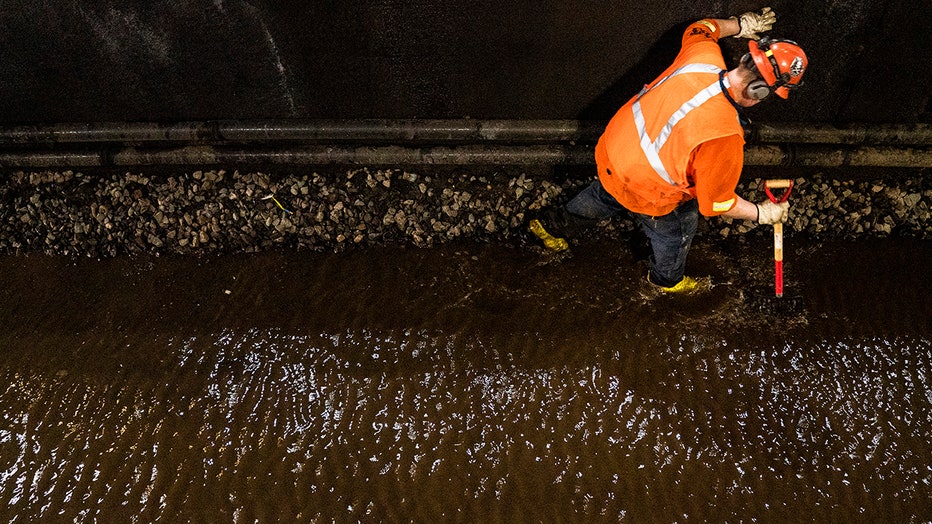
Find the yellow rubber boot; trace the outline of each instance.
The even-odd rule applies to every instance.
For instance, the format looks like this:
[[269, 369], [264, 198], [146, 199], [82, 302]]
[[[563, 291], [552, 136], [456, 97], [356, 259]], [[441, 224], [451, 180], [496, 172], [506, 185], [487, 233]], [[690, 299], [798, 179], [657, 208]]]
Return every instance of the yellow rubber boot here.
[[[675, 285], [670, 287], [666, 287], [658, 286], [662, 292], [674, 294], [691, 294], [700, 291], [706, 287], [700, 281], [688, 276], [684, 276], [682, 280]], [[650, 283], [650, 279], [648, 275], [648, 280]]]
[[561, 252], [566, 250], [570, 247], [568, 243], [564, 238], [555, 237], [545, 230], [541, 222], [536, 219], [530, 220], [529, 227], [530, 231], [541, 240], [546, 248], [555, 252]]

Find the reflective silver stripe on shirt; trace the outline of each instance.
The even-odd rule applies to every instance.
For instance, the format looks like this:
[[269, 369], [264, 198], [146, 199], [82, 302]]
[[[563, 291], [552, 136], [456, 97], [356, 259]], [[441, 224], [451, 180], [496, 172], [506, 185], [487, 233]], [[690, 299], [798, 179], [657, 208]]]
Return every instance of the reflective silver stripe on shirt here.
[[[645, 119], [640, 104], [640, 98], [669, 79], [677, 75], [687, 73], [713, 73], [717, 75], [721, 72], [721, 68], [710, 64], [687, 64], [660, 80], [649, 89], [645, 87], [639, 94], [632, 107], [636, 127], [639, 135], [641, 147], [652, 167], [659, 176], [671, 185], [677, 185], [667, 171], [660, 158], [660, 151], [671, 134], [676, 124], [687, 116], [689, 112], [698, 107], [713, 97], [722, 92], [722, 87], [718, 78], [711, 84], [700, 91], [678, 108], [663, 127], [655, 140], [651, 140], [647, 132]], [[726, 77], [723, 81], [726, 88], [730, 86]]]

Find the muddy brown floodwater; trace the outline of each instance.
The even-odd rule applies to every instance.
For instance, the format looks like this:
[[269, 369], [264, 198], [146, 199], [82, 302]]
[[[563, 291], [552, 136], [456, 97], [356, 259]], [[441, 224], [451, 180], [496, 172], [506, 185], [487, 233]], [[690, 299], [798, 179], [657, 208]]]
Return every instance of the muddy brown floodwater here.
[[123, 257], [98, 260], [29, 255], [0, 257], [0, 520], [7, 522], [766, 522], [929, 522], [932, 513], [932, 304], [932, 242], [897, 238], [830, 245], [787, 238], [786, 302], [773, 304], [771, 246], [764, 240], [696, 244], [690, 259], [691, 273], [712, 278], [713, 289], [692, 299], [658, 296], [644, 284], [645, 266], [617, 242], [593, 240], [560, 261], [528, 247], [466, 243], [421, 249], [384, 247], [339, 253], [267, 253], [210, 257]]

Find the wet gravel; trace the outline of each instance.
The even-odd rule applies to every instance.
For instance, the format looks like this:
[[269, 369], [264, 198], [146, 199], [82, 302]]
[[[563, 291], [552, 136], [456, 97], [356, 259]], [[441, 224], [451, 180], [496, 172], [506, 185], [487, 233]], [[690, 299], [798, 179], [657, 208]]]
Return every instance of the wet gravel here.
[[[560, 176], [548, 171], [511, 172], [488, 169], [433, 170], [356, 168], [338, 171], [271, 172], [226, 170], [186, 170], [175, 173], [84, 173], [75, 171], [11, 172], [0, 182], [0, 253], [42, 252], [49, 254], [101, 257], [131, 254], [239, 253], [281, 248], [338, 251], [351, 247], [392, 243], [424, 247], [459, 239], [486, 241], [524, 241], [527, 217], [544, 207], [563, 203], [592, 180], [586, 176]], [[788, 230], [826, 240], [894, 237], [932, 238], [932, 184], [923, 175], [848, 179], [815, 173], [795, 179]], [[713, 238], [740, 235], [770, 235], [771, 228], [715, 217], [703, 222], [701, 234]], [[761, 179], [744, 178], [738, 193], [754, 201], [766, 199]], [[634, 229], [631, 219], [619, 218], [608, 222], [593, 235], [617, 235]]]

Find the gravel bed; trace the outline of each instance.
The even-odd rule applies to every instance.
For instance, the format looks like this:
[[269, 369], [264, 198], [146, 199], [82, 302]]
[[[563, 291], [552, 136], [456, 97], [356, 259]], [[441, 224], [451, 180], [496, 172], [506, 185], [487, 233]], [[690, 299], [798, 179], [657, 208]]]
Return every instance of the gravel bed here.
[[[5, 254], [35, 252], [62, 255], [104, 257], [126, 254], [190, 254], [251, 252], [278, 248], [340, 251], [355, 246], [397, 244], [423, 247], [458, 239], [511, 242], [524, 240], [527, 217], [543, 207], [562, 203], [591, 181], [588, 177], [559, 177], [546, 173], [519, 172], [505, 174], [488, 169], [422, 173], [417, 170], [360, 168], [336, 172], [305, 172], [275, 173], [216, 170], [194, 170], [172, 174], [119, 173], [89, 174], [74, 171], [9, 173], [0, 184], [0, 251]], [[894, 236], [932, 238], [932, 184], [924, 176], [845, 180], [817, 174], [795, 179], [789, 230], [819, 239], [852, 239]], [[702, 221], [702, 234], [711, 237], [770, 234], [770, 228], [720, 217]], [[630, 218], [617, 218], [608, 222], [593, 235], [617, 235], [634, 229]], [[760, 179], [748, 179], [741, 182], [738, 193], [755, 201], [766, 199]]]

